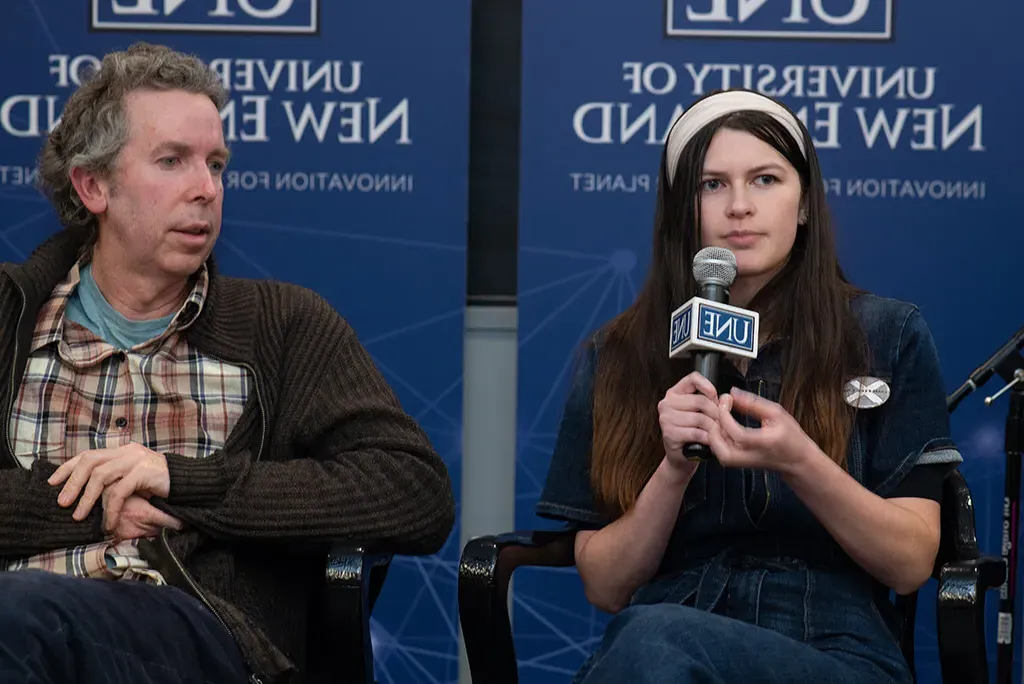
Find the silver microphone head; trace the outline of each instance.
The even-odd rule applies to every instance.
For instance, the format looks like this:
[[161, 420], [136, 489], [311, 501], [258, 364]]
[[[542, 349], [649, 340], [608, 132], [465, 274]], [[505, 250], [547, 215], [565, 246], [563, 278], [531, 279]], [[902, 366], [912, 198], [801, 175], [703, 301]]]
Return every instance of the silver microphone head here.
[[727, 248], [711, 246], [698, 251], [693, 260], [693, 272], [697, 285], [716, 284], [727, 287], [732, 284], [737, 274], [737, 262], [734, 253]]

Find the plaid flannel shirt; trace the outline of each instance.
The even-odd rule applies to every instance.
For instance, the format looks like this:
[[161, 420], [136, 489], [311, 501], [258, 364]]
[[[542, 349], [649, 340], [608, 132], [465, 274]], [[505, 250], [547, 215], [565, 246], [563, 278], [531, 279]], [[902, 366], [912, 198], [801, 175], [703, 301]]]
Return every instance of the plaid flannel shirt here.
[[[209, 282], [205, 266], [199, 272], [190, 294], [163, 333], [126, 351], [113, 347], [84, 327], [65, 318], [67, 302], [80, 280], [80, 266], [76, 264], [41, 309], [35, 326], [26, 368], [10, 419], [10, 432], [15, 455], [22, 467], [29, 468], [35, 459], [46, 459], [59, 465], [85, 450], [112, 448], [137, 442], [159, 453], [172, 453], [203, 458], [222, 447], [241, 414], [253, 384], [247, 370], [198, 353], [182, 333], [201, 312]], [[117, 542], [110, 540], [91, 545], [51, 551], [28, 558], [9, 561], [5, 570], [41, 569], [68, 575], [105, 579], [136, 579], [162, 584], [165, 580], [139, 556], [135, 540]]]

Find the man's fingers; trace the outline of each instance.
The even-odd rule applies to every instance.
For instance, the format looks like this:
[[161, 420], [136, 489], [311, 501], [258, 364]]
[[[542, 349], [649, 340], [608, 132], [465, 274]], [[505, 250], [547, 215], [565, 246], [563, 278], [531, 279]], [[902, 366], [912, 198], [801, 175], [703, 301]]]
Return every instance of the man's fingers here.
[[65, 464], [61, 466], [62, 468], [73, 463], [72, 471], [58, 497], [58, 504], [64, 507], [68, 507], [77, 499], [86, 483], [90, 480], [93, 470], [97, 467], [115, 458], [118, 453], [114, 450], [97, 450], [83, 452], [70, 460]]
[[86, 518], [93, 507], [103, 494], [106, 488], [122, 476], [117, 461], [109, 461], [94, 468], [90, 478], [83, 491], [78, 504], [73, 514], [73, 518], [80, 521]]
[[58, 497], [58, 504], [63, 507], [67, 507], [73, 504], [90, 478], [93, 465], [91, 462], [83, 461], [72, 473], [67, 480]]
[[180, 531], [183, 527], [182, 521], [154, 507], [150, 504], [153, 514], [152, 524], [153, 524], [159, 527], [168, 527]]
[[127, 498], [134, 493], [136, 484], [135, 480], [137, 476], [135, 475], [134, 471], [131, 471], [115, 484], [110, 487], [107, 495], [104, 513], [104, 529], [115, 529], [117, 525], [122, 509]]
[[116, 527], [122, 527], [124, 523], [124, 516], [129, 516], [133, 525], [138, 527], [157, 530], [162, 527], [168, 527], [180, 531], [185, 526], [182, 521], [158, 509], [146, 499], [136, 494], [132, 494], [126, 498], [118, 518], [115, 522]]
[[48, 479], [49, 485], [57, 485], [65, 481], [75, 469], [81, 460], [83, 454], [88, 452], [83, 453], [75, 456], [59, 466], [55, 471]]

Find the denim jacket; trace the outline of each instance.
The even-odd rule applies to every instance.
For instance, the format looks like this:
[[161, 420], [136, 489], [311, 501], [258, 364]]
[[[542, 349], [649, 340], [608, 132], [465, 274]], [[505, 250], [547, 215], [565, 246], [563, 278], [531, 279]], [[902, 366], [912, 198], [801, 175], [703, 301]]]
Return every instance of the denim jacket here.
[[[889, 602], [878, 600], [889, 592], [852, 561], [775, 471], [725, 469], [712, 459], [701, 463], [687, 488], [677, 521], [657, 575], [633, 596], [632, 603], [679, 602], [710, 610], [731, 610], [744, 619], [752, 606], [736, 607], [738, 594], [757, 604], [750, 619], [807, 641], [814, 641], [816, 632], [827, 633], [840, 629], [860, 635], [851, 641], [881, 642], [887, 658], [901, 659], [895, 641], [899, 621]], [[914, 305], [870, 295], [860, 295], [850, 304], [864, 331], [870, 348], [868, 376], [884, 381], [891, 392], [882, 405], [858, 410], [848, 447], [846, 467], [853, 478], [880, 497], [888, 497], [916, 465], [960, 463], [962, 459], [950, 436], [946, 398], [936, 347], [922, 315]], [[589, 481], [589, 464], [592, 439], [592, 386], [598, 348], [591, 344], [580, 359], [565, 407], [545, 486], [537, 507], [537, 514], [594, 529], [610, 522], [596, 510]], [[781, 385], [781, 356], [777, 344], [762, 345], [745, 378], [724, 362], [721, 392], [734, 385], [778, 402]], [[833, 624], [840, 618], [835, 611], [862, 618], [857, 626]], [[723, 598], [732, 596], [733, 609], [722, 608]], [[651, 397], [652, 409], [660, 397]]]

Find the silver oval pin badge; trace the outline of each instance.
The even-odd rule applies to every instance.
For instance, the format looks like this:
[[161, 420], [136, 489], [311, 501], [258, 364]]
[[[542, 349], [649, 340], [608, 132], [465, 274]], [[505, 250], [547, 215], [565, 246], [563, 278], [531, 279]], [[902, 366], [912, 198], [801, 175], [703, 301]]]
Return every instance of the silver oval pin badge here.
[[849, 405], [862, 409], [878, 407], [885, 403], [891, 395], [891, 389], [885, 381], [871, 376], [862, 376], [848, 381], [844, 386], [844, 399]]

